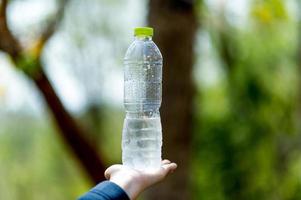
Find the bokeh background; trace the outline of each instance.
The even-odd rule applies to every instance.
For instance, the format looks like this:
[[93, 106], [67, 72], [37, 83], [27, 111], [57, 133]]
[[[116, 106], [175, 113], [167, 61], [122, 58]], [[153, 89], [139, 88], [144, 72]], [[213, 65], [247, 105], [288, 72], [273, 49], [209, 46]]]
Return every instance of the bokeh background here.
[[301, 103], [300, 99], [301, 49], [301, 1], [295, 0], [86, 0], [1, 0], [0, 21], [0, 199], [24, 200], [75, 199], [103, 178], [103, 170], [111, 164], [121, 162], [121, 133], [124, 115], [123, 104], [123, 57], [127, 48], [133, 39], [133, 27], [151, 25], [155, 30], [154, 40], [161, 50], [164, 60], [163, 99], [161, 110], [164, 140], [163, 147], [164, 157], [178, 163], [178, 170], [165, 181], [142, 195], [139, 199], [208, 200], [301, 200]]

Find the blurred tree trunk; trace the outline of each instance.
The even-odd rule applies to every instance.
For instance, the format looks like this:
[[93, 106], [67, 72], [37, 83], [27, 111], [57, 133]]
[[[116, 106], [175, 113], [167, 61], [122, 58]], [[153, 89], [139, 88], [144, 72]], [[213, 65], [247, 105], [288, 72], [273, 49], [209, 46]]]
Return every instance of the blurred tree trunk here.
[[81, 121], [85, 126], [85, 127], [89, 132], [90, 133], [89, 138], [93, 145], [97, 145], [103, 136], [103, 132], [104, 122], [103, 118], [105, 117], [104, 114], [104, 106], [100, 104], [92, 103], [90, 103], [90, 104], [87, 108], [85, 113], [81, 116]]
[[163, 129], [163, 158], [167, 158], [178, 164], [178, 168], [176, 172], [165, 181], [154, 188], [155, 191], [149, 191], [148, 196], [152, 199], [169, 199], [176, 200], [181, 199], [186, 200], [190, 199], [189, 184], [190, 170], [191, 150], [192, 121], [194, 90], [195, 90], [192, 78], [192, 74], [194, 59], [194, 47], [195, 37], [198, 26], [195, 12], [195, 1], [191, 0], [150, 0], [149, 5], [149, 16], [148, 14], [149, 25], [154, 28], [155, 32], [154, 36], [154, 40], [160, 49], [163, 56], [163, 100], [161, 108], [161, 117]]

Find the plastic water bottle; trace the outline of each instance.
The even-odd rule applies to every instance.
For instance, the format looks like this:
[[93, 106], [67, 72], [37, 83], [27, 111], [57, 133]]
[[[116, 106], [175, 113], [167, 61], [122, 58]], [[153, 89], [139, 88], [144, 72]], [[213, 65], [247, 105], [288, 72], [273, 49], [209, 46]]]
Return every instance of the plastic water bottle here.
[[139, 28], [135, 28], [134, 33], [135, 39], [128, 49], [124, 59], [124, 105], [126, 112], [126, 118], [125, 116], [122, 138], [122, 163], [126, 166], [140, 170], [147, 171], [158, 169], [161, 165], [162, 130], [159, 110], [162, 98], [162, 56], [156, 44], [152, 41], [153, 29], [148, 27], [141, 27]]

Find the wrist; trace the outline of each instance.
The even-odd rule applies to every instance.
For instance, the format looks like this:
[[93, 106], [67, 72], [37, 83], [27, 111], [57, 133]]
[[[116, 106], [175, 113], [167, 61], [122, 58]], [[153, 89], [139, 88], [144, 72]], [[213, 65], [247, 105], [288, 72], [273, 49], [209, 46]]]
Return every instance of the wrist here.
[[112, 177], [111, 176], [110, 181], [116, 184], [123, 189], [131, 200], [135, 200], [139, 194], [143, 189], [140, 184], [132, 179], [131, 181], [130, 178], [122, 177], [124, 178], [118, 178]]

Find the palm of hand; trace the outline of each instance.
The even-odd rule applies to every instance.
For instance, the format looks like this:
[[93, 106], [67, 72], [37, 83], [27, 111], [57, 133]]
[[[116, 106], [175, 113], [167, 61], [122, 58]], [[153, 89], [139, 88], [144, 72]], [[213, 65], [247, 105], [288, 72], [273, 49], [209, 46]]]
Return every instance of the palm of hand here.
[[105, 178], [115, 183], [125, 190], [131, 199], [135, 199], [138, 195], [141, 192], [148, 187], [159, 182], [165, 178], [168, 174], [173, 172], [177, 167], [176, 163], [172, 163], [168, 160], [163, 160], [160, 169], [150, 172], [146, 172], [133, 169], [127, 167], [122, 165], [113, 165], [110, 167], [105, 171]]

